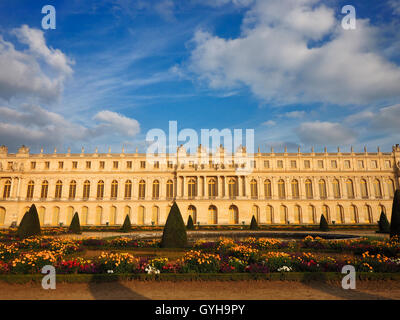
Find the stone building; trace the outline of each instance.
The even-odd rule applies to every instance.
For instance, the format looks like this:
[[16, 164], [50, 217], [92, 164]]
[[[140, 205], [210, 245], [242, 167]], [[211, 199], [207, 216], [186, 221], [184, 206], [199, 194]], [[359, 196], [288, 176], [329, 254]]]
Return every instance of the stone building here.
[[189, 154], [180, 146], [175, 154], [148, 155], [137, 153], [97, 153], [71, 153], [59, 154], [55, 149], [53, 154], [30, 154], [29, 148], [22, 146], [16, 154], [8, 153], [8, 147], [0, 146], [0, 225], [7, 227], [14, 222], [18, 224], [32, 203], [36, 204], [42, 225], [68, 225], [74, 212], [78, 212], [82, 225], [121, 225], [126, 215], [130, 215], [132, 223], [140, 225], [164, 224], [172, 202], [175, 198], [186, 221], [191, 214], [196, 224], [249, 224], [253, 214], [260, 224], [306, 224], [319, 223], [320, 215], [324, 214], [330, 222], [341, 224], [376, 223], [382, 210], [390, 217], [393, 194], [399, 183], [400, 146], [396, 144], [390, 152], [370, 152], [356, 153], [352, 150], [348, 153], [337, 152], [309, 153], [288, 153], [286, 149], [283, 153], [263, 153], [247, 154], [245, 148], [239, 148], [235, 154], [228, 155], [222, 146], [214, 155], [208, 155], [200, 145], [197, 154]]

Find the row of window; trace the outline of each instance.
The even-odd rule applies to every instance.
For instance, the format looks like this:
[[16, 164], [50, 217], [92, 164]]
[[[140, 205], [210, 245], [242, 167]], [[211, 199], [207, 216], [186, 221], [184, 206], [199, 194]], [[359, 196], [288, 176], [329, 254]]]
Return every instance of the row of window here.
[[[224, 190], [218, 191], [217, 178], [209, 178], [207, 183], [208, 187], [208, 197], [213, 198], [224, 195]], [[231, 198], [236, 198], [239, 194], [239, 183], [237, 177], [232, 177], [228, 179], [228, 186], [227, 195]], [[187, 195], [190, 199], [196, 197], [198, 193], [197, 182], [197, 178], [189, 178], [187, 184]], [[300, 199], [300, 185], [297, 179], [291, 180], [291, 195], [293, 199]], [[383, 198], [382, 184], [379, 179], [373, 179], [373, 191], [375, 198]], [[250, 196], [254, 199], [259, 199], [259, 185], [256, 179], [250, 180]], [[308, 178], [304, 183], [306, 199], [314, 199], [313, 182]], [[333, 197], [338, 199], [342, 197], [342, 192], [339, 180], [335, 178], [332, 182]], [[352, 179], [346, 179], [345, 184], [347, 198], [355, 198], [354, 184]], [[320, 179], [318, 183], [319, 196], [322, 200], [327, 198], [327, 184], [324, 179]], [[286, 199], [286, 184], [284, 180], [280, 179], [277, 184], [278, 197], [281, 199]], [[360, 196], [365, 199], [369, 197], [369, 190], [367, 181], [361, 178], [360, 185]], [[160, 181], [155, 179], [152, 183], [152, 199], [160, 199]], [[270, 179], [264, 179], [264, 198], [272, 198], [272, 183]], [[103, 179], [97, 182], [96, 198], [100, 200], [104, 198], [105, 185]], [[124, 185], [124, 199], [131, 199], [132, 195], [132, 180], [127, 180]], [[166, 198], [171, 200], [174, 196], [174, 184], [172, 180], [166, 181]], [[139, 183], [138, 194], [138, 199], [144, 199], [146, 195], [146, 182], [142, 179]], [[41, 185], [40, 199], [47, 199], [49, 184], [47, 180], [44, 180]], [[76, 196], [77, 183], [73, 179], [69, 185], [69, 191], [68, 198], [73, 200]], [[83, 185], [83, 190], [82, 199], [88, 199], [90, 195], [91, 182], [87, 179]], [[58, 180], [55, 186], [55, 191], [54, 198], [59, 200], [62, 196], [63, 182]], [[118, 195], [119, 182], [115, 179], [111, 184], [111, 199], [116, 199]], [[11, 187], [11, 179], [5, 182], [3, 193], [3, 199], [10, 199]], [[386, 179], [387, 190], [390, 197], [394, 196], [395, 185], [393, 179]], [[26, 198], [32, 200], [35, 186], [34, 180], [28, 183]]]

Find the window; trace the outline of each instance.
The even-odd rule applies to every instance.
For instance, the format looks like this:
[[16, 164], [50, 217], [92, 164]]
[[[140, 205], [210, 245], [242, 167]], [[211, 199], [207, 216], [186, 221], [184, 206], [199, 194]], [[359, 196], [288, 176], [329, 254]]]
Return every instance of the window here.
[[281, 168], [279, 169], [283, 168], [283, 161], [282, 160], [278, 160], [277, 163], [277, 168]]
[[118, 161], [113, 161], [113, 169], [118, 169], [118, 165], [119, 165]]
[[337, 161], [336, 160], [332, 160], [331, 163], [331, 167], [335, 169], [337, 168]]
[[208, 192], [209, 198], [214, 199], [217, 195], [217, 183], [215, 178], [210, 178], [208, 182]]
[[394, 181], [392, 179], [388, 179], [387, 182], [387, 186], [390, 199], [391, 198], [395, 197], [394, 196], [394, 192], [395, 188], [394, 185]]
[[34, 182], [32, 181], [31, 180], [28, 184], [27, 190], [27, 194], [26, 198], [30, 200], [31, 199], [33, 198], [34, 190]]
[[63, 169], [64, 162], [63, 161], [59, 161], [58, 163], [58, 167], [59, 169]]
[[190, 178], [188, 182], [188, 197], [190, 198], [194, 198], [196, 195], [196, 182], [194, 178]]
[[319, 182], [319, 186], [320, 198], [322, 199], [326, 199], [327, 197], [327, 192], [325, 180], [321, 179]]
[[84, 183], [83, 190], [83, 199], [86, 200], [89, 198], [90, 192], [90, 181], [86, 180]]
[[251, 162], [251, 168], [256, 168], [256, 162], [257, 161], [253, 160]]
[[386, 160], [385, 163], [385, 168], [388, 168], [386, 169], [391, 168], [391, 161], [390, 160]]
[[346, 182], [347, 190], [347, 194], [348, 198], [354, 198], [354, 192], [353, 181], [350, 179], [349, 178]]
[[285, 183], [283, 179], [280, 179], [278, 182], [278, 195], [280, 199], [284, 199], [286, 195], [285, 194]]
[[132, 169], [132, 161], [127, 161], [127, 169]]
[[376, 160], [372, 160], [371, 163], [371, 168], [376, 169], [377, 167], [377, 161]]
[[364, 161], [362, 160], [358, 160], [358, 167], [359, 169], [363, 169], [364, 167]]
[[55, 193], [55, 199], [61, 199], [62, 193], [62, 181], [60, 180], [58, 180], [56, 184]]
[[230, 198], [233, 199], [237, 197], [238, 193], [238, 187], [237, 180], [234, 178], [229, 178], [228, 183], [228, 193]]
[[323, 160], [318, 160], [317, 164], [319, 169], [323, 169], [324, 167], [324, 165]]
[[113, 180], [111, 186], [111, 199], [113, 200], [117, 199], [118, 193], [118, 184], [117, 180]]
[[374, 185], [374, 189], [375, 197], [378, 198], [382, 198], [382, 191], [380, 181], [377, 179], [375, 179], [373, 185]]
[[367, 183], [365, 179], [362, 179], [360, 182], [361, 195], [363, 199], [367, 199], [368, 197], [368, 192]]
[[141, 180], [139, 183], [139, 199], [143, 200], [145, 197], [145, 190], [146, 184], [144, 180]]
[[78, 162], [77, 161], [73, 161], [72, 163], [72, 167], [73, 169], [77, 169], [78, 165]]
[[291, 183], [292, 189], [292, 195], [293, 199], [298, 199], [299, 197], [299, 187], [298, 180], [294, 179], [294, 181], [293, 179]]
[[154, 164], [154, 168], [158, 169], [159, 167], [159, 161], [155, 161]]
[[69, 199], [71, 200], [75, 199], [76, 193], [76, 182], [77, 181], [73, 180], [70, 182], [69, 195]]
[[297, 168], [297, 162], [294, 160], [292, 160], [291, 163], [291, 168], [293, 169]]
[[272, 196], [272, 190], [271, 181], [268, 179], [267, 178], [264, 182], [264, 187], [265, 197], [267, 198], [271, 198]]
[[310, 160], [304, 160], [304, 167], [305, 169], [309, 169], [310, 167]]
[[310, 179], [307, 179], [305, 183], [306, 196], [308, 199], [312, 199], [313, 198], [313, 194], [312, 183]]
[[36, 162], [34, 161], [32, 162], [31, 163], [31, 167], [32, 171], [34, 169], [36, 169]]
[[41, 199], [43, 200], [47, 198], [48, 194], [48, 181], [44, 180], [42, 183], [41, 194]]
[[105, 161], [100, 161], [99, 166], [100, 169], [104, 169], [105, 167]]
[[167, 189], [166, 191], [167, 195], [167, 199], [172, 199], [174, 196], [173, 191], [174, 193], [173, 188], [173, 182], [172, 180], [168, 180], [166, 185]]
[[159, 182], [160, 181], [156, 180], [153, 182], [153, 186], [152, 195], [153, 199], [158, 199], [159, 197]]
[[11, 180], [8, 180], [5, 182], [3, 194], [3, 199], [8, 199], [10, 197], [11, 185]]
[[50, 162], [49, 161], [45, 161], [45, 169], [49, 169], [50, 167]]
[[140, 168], [144, 169], [145, 167], [146, 169], [146, 161], [141, 161], [140, 164]]
[[97, 199], [99, 200], [103, 199], [104, 195], [104, 181], [100, 180], [99, 182], [98, 180], [97, 189]]
[[86, 161], [86, 169], [91, 169], [91, 161]]
[[344, 163], [344, 168], [346, 169], [350, 169], [351, 168], [350, 161], [351, 160], [345, 160]]
[[334, 179], [332, 183], [333, 187], [333, 189], [334, 197], [338, 199], [339, 198], [341, 197], [339, 181], [340, 180]]
[[264, 168], [270, 168], [270, 164], [269, 160], [265, 160], [264, 163]]
[[251, 197], [253, 199], [257, 199], [258, 197], [258, 188], [257, 181], [254, 179], [252, 179], [250, 183]]
[[125, 199], [131, 199], [132, 189], [132, 184], [131, 180], [127, 180], [125, 183]]
[[172, 161], [168, 161], [167, 163], [167, 167], [170, 169], [174, 168], [173, 167], [173, 162]]

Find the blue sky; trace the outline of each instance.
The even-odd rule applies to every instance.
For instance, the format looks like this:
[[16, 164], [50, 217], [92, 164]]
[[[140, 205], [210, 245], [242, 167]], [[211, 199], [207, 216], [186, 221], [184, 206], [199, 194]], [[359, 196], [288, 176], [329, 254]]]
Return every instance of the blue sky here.
[[[11, 152], [24, 143], [35, 153], [43, 146], [48, 153], [56, 147], [62, 152], [69, 146], [77, 152], [83, 146], [91, 153], [97, 145], [102, 152], [109, 148], [118, 153], [123, 145], [130, 153], [137, 147], [143, 151], [146, 133], [153, 128], [168, 130], [168, 121], [177, 120], [179, 129], [255, 129], [255, 145], [267, 152], [272, 145], [279, 152], [286, 146], [290, 152], [300, 147], [307, 152], [313, 146], [318, 150], [336, 151], [337, 145], [348, 151], [351, 144], [358, 152], [366, 145], [371, 152], [379, 145], [382, 150], [390, 151], [392, 145], [400, 142], [400, 19], [400, 0], [381, 1], [255, 0], [170, 0], [138, 1], [132, 0], [64, 1], [0, 0], [0, 144], [8, 145]], [[356, 10], [356, 30], [344, 30], [341, 26], [342, 6], [352, 4]], [[56, 30], [43, 30], [41, 8], [48, 3], [56, 8]]]

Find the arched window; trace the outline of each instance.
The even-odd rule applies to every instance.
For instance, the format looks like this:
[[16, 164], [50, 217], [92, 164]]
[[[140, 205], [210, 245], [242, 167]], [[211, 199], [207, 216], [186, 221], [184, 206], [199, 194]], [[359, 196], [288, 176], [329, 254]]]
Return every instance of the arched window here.
[[31, 200], [33, 198], [34, 190], [34, 182], [32, 181], [31, 180], [28, 184], [27, 190], [27, 194], [26, 198], [29, 200]]
[[296, 205], [295, 204], [294, 211], [294, 223], [296, 224], [300, 224], [301, 222], [301, 210], [300, 206]]
[[306, 195], [307, 199], [311, 199], [313, 198], [313, 194], [312, 183], [310, 179], [308, 179], [305, 181], [305, 185]]
[[321, 199], [325, 199], [327, 198], [327, 194], [326, 183], [324, 179], [320, 179], [322, 180], [319, 180], [319, 187], [320, 197]]
[[394, 197], [394, 189], [395, 191], [394, 181], [391, 179], [387, 179], [387, 185], [389, 197], [392, 198]]
[[346, 181], [347, 193], [348, 198], [353, 199], [354, 197], [354, 192], [353, 181], [350, 179], [349, 179]]
[[258, 185], [256, 180], [254, 179], [252, 179], [250, 183], [251, 194], [251, 198], [253, 199], [257, 199], [258, 197]]
[[152, 198], [154, 199], [158, 199], [159, 197], [159, 182], [158, 180], [154, 180], [153, 182], [152, 189]]
[[272, 188], [271, 181], [268, 179], [267, 178], [264, 182], [264, 186], [265, 198], [270, 199], [272, 196]]
[[4, 207], [0, 207], [0, 224], [1, 226], [4, 225], [5, 218], [6, 214], [6, 209]]
[[118, 181], [114, 180], [113, 179], [111, 186], [111, 199], [113, 199], [113, 200], [117, 199], [118, 195]]
[[229, 223], [232, 224], [238, 224], [239, 222], [239, 213], [238, 209], [235, 205], [231, 205], [229, 209]]
[[215, 199], [213, 198], [217, 197], [217, 183], [215, 178], [210, 178], [208, 182], [208, 194], [210, 199]]
[[55, 193], [55, 199], [61, 199], [62, 193], [62, 189], [63, 185], [61, 180], [58, 180], [56, 184]]
[[40, 207], [38, 211], [39, 219], [40, 224], [41, 226], [45, 224], [46, 220], [46, 208], [44, 207]]
[[271, 224], [271, 222], [272, 224], [274, 220], [273, 217], [273, 207], [271, 205], [267, 205], [266, 210], [266, 222]]
[[75, 199], [76, 193], [76, 182], [77, 181], [73, 180], [70, 182], [69, 193], [69, 199], [71, 200]]
[[337, 205], [336, 208], [336, 223], [340, 224], [344, 223], [344, 216], [343, 207], [341, 205]]
[[111, 206], [111, 209], [109, 215], [109, 225], [114, 225], [116, 224], [117, 214], [117, 208], [115, 206]]
[[375, 197], [378, 198], [382, 198], [382, 193], [381, 184], [379, 179], [375, 179], [373, 185], [374, 185], [374, 189]]
[[298, 180], [294, 179], [294, 181], [293, 179], [291, 183], [292, 189], [292, 195], [293, 199], [298, 199], [299, 197], [299, 185]]
[[260, 214], [259, 210], [260, 211], [258, 206], [257, 205], [253, 205], [252, 210], [252, 216], [254, 216], [257, 222], [258, 224], [260, 220]]
[[139, 183], [139, 196], [138, 194], [139, 199], [143, 200], [145, 198], [145, 194], [146, 182], [143, 180], [142, 179]]
[[153, 206], [152, 211], [152, 225], [158, 225], [159, 223], [159, 207], [157, 206]]
[[338, 199], [341, 197], [340, 187], [339, 180], [335, 179], [334, 179], [332, 183], [333, 187], [333, 193], [335, 198]]
[[127, 180], [125, 183], [125, 191], [124, 198], [127, 199], [131, 199], [132, 193], [132, 182], [131, 180]]
[[358, 223], [357, 209], [356, 206], [352, 205], [349, 207], [350, 213], [350, 222], [353, 223]]
[[59, 224], [59, 222], [60, 208], [56, 206], [56, 207], [53, 208], [52, 223], [53, 226], [58, 226]]
[[280, 199], [284, 199], [286, 197], [285, 188], [285, 183], [283, 179], [280, 179], [278, 182], [278, 195]]
[[145, 219], [145, 208], [143, 206], [139, 206], [138, 215], [138, 224], [140, 225], [144, 225]]
[[96, 209], [95, 224], [96, 225], [100, 225], [102, 224], [103, 208], [100, 206], [99, 205]]
[[369, 205], [365, 205], [364, 208], [364, 221], [367, 223], [373, 223], [372, 211], [370, 206]]
[[196, 180], [194, 178], [190, 178], [188, 182], [188, 197], [190, 198], [194, 198], [196, 195]]
[[217, 208], [214, 206], [212, 204], [209, 208], [209, 224], [217, 224], [218, 222], [217, 212]]
[[83, 189], [83, 199], [86, 200], [89, 198], [90, 194], [90, 182], [91, 181], [87, 180], [84, 182]]
[[238, 193], [238, 187], [237, 180], [234, 178], [229, 178], [228, 183], [228, 191], [230, 199], [233, 199], [237, 197]]
[[288, 221], [287, 216], [287, 207], [283, 205], [281, 205], [280, 208], [280, 222], [283, 224], [287, 224]]
[[316, 219], [315, 208], [313, 205], [309, 205], [308, 208], [308, 216], [310, 223], [316, 224], [314, 223], [316, 223]]
[[3, 199], [8, 199], [10, 197], [11, 185], [11, 180], [8, 179], [5, 183], [4, 188], [3, 195]]
[[323, 205], [322, 208], [322, 213], [325, 217], [328, 223], [329, 221], [330, 223], [330, 216], [329, 207], [327, 205]]
[[197, 212], [196, 207], [195, 207], [192, 205], [191, 204], [188, 208], [188, 216], [191, 216], [194, 224], [198, 223], [197, 222]]
[[361, 195], [363, 199], [369, 198], [368, 197], [368, 192], [367, 183], [365, 179], [361, 179], [360, 183]]
[[42, 182], [41, 193], [41, 198], [42, 200], [47, 199], [48, 193], [48, 182], [49, 181], [45, 180]]
[[105, 181], [102, 180], [98, 181], [97, 188], [97, 199], [101, 200], [102, 198], [103, 200], [104, 194], [104, 182]]
[[168, 180], [166, 186], [167, 199], [173, 199], [174, 197], [174, 193], [173, 182], [172, 180]]
[[88, 207], [84, 206], [83, 208], [82, 206], [82, 211], [80, 219], [81, 225], [87, 225], [87, 222], [89, 210]]
[[74, 207], [70, 206], [67, 209], [67, 213], [66, 224], [69, 225], [70, 225], [71, 222], [73, 217], [74, 211]]

